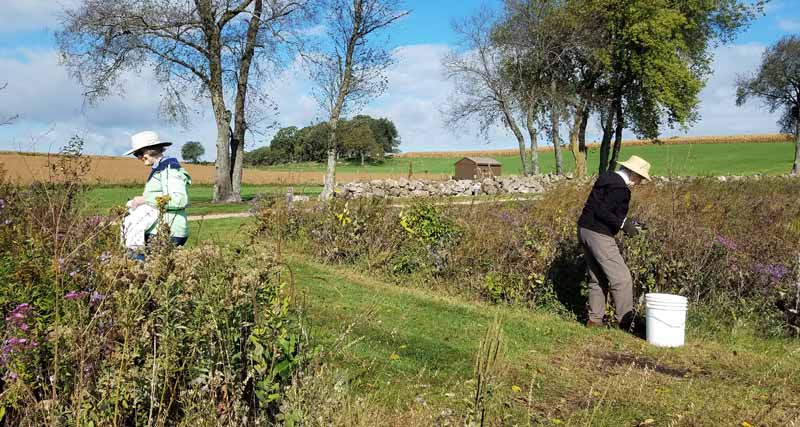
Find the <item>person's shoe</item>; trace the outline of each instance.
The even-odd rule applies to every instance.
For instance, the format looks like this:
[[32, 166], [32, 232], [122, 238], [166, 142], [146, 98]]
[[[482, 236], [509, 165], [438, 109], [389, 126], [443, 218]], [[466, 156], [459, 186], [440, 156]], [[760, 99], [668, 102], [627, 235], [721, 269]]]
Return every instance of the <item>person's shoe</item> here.
[[597, 322], [590, 320], [588, 320], [585, 325], [586, 325], [587, 328], [604, 328], [607, 326], [602, 322]]

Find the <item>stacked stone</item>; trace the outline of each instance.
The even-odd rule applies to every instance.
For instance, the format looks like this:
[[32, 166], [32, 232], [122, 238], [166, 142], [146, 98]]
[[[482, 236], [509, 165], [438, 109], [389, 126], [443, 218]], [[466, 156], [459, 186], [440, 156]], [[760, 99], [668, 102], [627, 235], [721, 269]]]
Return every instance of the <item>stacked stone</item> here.
[[353, 182], [337, 186], [336, 193], [337, 197], [351, 198], [374, 197], [436, 197], [511, 194], [531, 194], [544, 192], [548, 186], [564, 180], [564, 177], [554, 175], [530, 176], [505, 176], [475, 180], [457, 180], [433, 181], [400, 179], [374, 180], [367, 182]]
[[[347, 198], [377, 197], [384, 198], [390, 197], [395, 198], [469, 196], [513, 194], [531, 194], [542, 193], [554, 185], [567, 179], [576, 184], [591, 184], [596, 177], [590, 176], [577, 179], [551, 174], [526, 177], [522, 176], [504, 176], [474, 180], [457, 180], [435, 181], [399, 179], [375, 180], [367, 182], [353, 182], [337, 186], [335, 196]], [[746, 180], [758, 181], [765, 176], [754, 175], [752, 176], [721, 176], [705, 178], [689, 176], [670, 177], [656, 176], [652, 178], [653, 184], [659, 187], [669, 184], [687, 184], [699, 179], [711, 179], [721, 182], [734, 182]], [[775, 178], [790, 178], [788, 175]]]

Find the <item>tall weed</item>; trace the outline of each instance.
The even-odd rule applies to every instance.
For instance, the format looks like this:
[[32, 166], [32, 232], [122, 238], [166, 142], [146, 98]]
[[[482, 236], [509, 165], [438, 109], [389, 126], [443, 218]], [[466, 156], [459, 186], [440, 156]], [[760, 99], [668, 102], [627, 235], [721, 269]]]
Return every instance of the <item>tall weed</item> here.
[[0, 310], [3, 314], [0, 356], [0, 420], [13, 426], [260, 425], [274, 418], [285, 388], [295, 371], [312, 355], [294, 314], [291, 287], [271, 245], [252, 245], [246, 248], [201, 247], [189, 250], [160, 245], [152, 250], [144, 263], [129, 259], [119, 244], [118, 215], [84, 217], [81, 177], [86, 171], [80, 155], [80, 141], [75, 139], [55, 166], [53, 180], [21, 188], [0, 182]]

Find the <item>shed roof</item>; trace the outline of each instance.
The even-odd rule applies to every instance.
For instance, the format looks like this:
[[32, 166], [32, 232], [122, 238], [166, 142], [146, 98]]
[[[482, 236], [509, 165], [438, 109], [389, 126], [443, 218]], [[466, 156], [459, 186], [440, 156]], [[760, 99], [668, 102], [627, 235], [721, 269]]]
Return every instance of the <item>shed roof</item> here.
[[462, 159], [458, 161], [460, 162], [466, 160], [472, 161], [478, 165], [501, 165], [501, 163], [496, 160], [492, 158], [486, 157], [465, 157]]

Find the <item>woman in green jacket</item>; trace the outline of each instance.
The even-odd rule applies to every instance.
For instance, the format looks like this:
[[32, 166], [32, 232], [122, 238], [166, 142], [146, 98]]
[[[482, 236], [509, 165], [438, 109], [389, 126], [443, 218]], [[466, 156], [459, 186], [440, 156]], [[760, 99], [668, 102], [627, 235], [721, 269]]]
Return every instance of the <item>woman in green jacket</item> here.
[[146, 232], [146, 241], [150, 240], [158, 231], [161, 225], [165, 223], [169, 226], [171, 241], [178, 246], [183, 246], [189, 237], [186, 211], [189, 201], [187, 190], [187, 186], [191, 184], [191, 177], [181, 166], [177, 159], [164, 155], [165, 148], [172, 143], [161, 141], [156, 133], [151, 131], [144, 131], [131, 136], [132, 148], [125, 155], [132, 154], [146, 165], [151, 167], [151, 171], [144, 188], [143, 194], [132, 199], [127, 205], [134, 210], [138, 205], [146, 204], [158, 209], [158, 199], [168, 196], [163, 208], [165, 213]]

